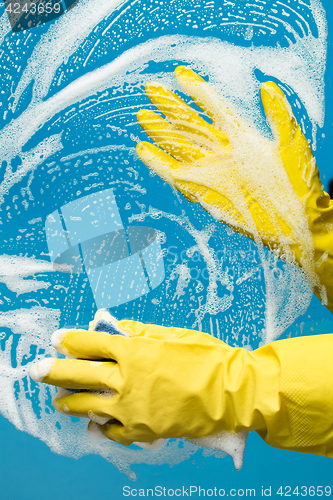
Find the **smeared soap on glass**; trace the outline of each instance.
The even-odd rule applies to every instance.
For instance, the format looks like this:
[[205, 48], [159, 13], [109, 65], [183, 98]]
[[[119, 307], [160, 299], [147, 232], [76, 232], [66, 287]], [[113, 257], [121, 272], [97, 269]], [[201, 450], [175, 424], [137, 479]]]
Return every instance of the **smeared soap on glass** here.
[[[199, 10], [191, 0], [153, 4], [142, 2], [140, 6], [127, 2], [120, 7], [117, 0], [81, 0], [74, 9], [39, 31], [11, 34], [5, 12], [0, 19], [0, 38], [3, 57], [13, 68], [2, 81], [0, 146], [3, 174], [0, 185], [1, 227], [3, 234], [0, 279], [1, 288], [0, 339], [0, 412], [18, 428], [41, 439], [56, 453], [78, 457], [93, 453], [101, 455], [133, 479], [132, 464], [138, 463], [174, 465], [194, 455], [199, 449], [194, 443], [173, 441], [154, 450], [129, 449], [105, 440], [97, 441], [86, 434], [86, 421], [72, 422], [70, 418], [55, 413], [50, 403], [57, 390], [40, 384], [36, 393], [34, 382], [27, 376], [31, 363], [56, 354], [51, 344], [51, 334], [60, 327], [86, 325], [96, 310], [86, 275], [54, 268], [51, 264], [45, 239], [44, 223], [46, 216], [75, 199], [111, 187], [124, 210], [122, 217], [138, 225], [151, 224], [163, 234], [166, 280], [156, 290], [112, 313], [117, 316], [202, 329], [229, 343], [251, 349], [277, 338], [307, 309], [311, 299], [311, 289], [294, 266], [278, 263], [275, 256], [236, 235], [197, 207], [192, 206], [157, 178], [152, 177], [136, 156], [135, 144], [145, 138], [136, 121], [136, 111], [151, 107], [144, 91], [144, 84], [152, 80], [176, 91], [189, 102], [174, 78], [174, 69], [179, 63], [188, 66], [206, 78], [218, 94], [227, 100], [251, 128], [254, 138], [236, 146], [240, 169], [245, 179], [256, 182], [256, 196], [270, 209], [279, 196], [274, 183], [279, 181], [289, 194], [282, 199], [283, 215], [291, 223], [304, 215], [286, 181], [266, 147], [271, 135], [260, 110], [259, 92], [262, 82], [273, 78], [280, 82], [303, 129], [315, 151], [318, 127], [324, 126], [324, 78], [327, 44], [326, 15], [319, 0], [294, 0], [288, 3], [261, 1], [259, 6], [245, 6], [240, 15], [236, 2], [222, 1], [217, 5], [206, 1]], [[245, 438], [236, 443], [223, 435], [212, 439], [211, 447], [222, 443], [226, 452], [234, 456], [236, 467], [240, 467]], [[230, 193], [239, 208], [247, 212], [236, 183]], [[223, 182], [215, 177], [215, 165], [207, 164], [207, 182]], [[265, 149], [265, 162], [256, 170], [258, 147]], [[300, 237], [306, 243], [308, 236], [305, 224]], [[262, 174], [265, 179], [265, 190], [260, 189]], [[252, 168], [245, 168], [244, 157]], [[267, 179], [268, 169], [275, 176]], [[188, 172], [195, 178], [197, 171]]]

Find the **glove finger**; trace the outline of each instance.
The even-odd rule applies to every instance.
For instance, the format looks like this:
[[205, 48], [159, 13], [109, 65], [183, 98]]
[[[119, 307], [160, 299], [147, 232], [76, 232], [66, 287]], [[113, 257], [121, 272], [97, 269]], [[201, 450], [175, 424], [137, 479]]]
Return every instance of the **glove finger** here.
[[189, 335], [198, 333], [197, 331], [184, 329], [185, 328], [165, 327], [160, 325], [150, 324], [145, 324], [141, 322], [129, 320], [122, 320], [117, 323], [120, 328], [134, 337], [143, 337], [156, 339], [161, 340], [169, 340], [183, 337]]
[[[142, 337], [160, 340], [177, 340], [181, 341], [183, 339], [187, 341], [190, 339], [196, 341], [200, 335], [201, 339], [205, 334], [207, 342], [221, 344], [221, 340], [215, 338], [208, 334], [189, 329], [172, 327], [165, 327], [160, 325], [150, 324], [145, 324], [137, 321], [129, 320], [122, 320], [118, 322], [118, 326], [132, 337]], [[225, 348], [229, 349], [229, 347], [224, 343]]]
[[145, 87], [147, 95], [151, 101], [177, 128], [185, 133], [198, 144], [214, 149], [227, 145], [229, 141], [226, 135], [205, 120], [184, 101], [171, 91], [158, 84], [150, 83]]
[[136, 146], [137, 153], [140, 158], [148, 167], [159, 175], [164, 180], [176, 188], [191, 202], [198, 202], [197, 195], [198, 185], [187, 181], [179, 180], [176, 179], [185, 175], [186, 169], [183, 165], [161, 149], [150, 143], [142, 142]]
[[[237, 231], [253, 238], [252, 234], [248, 233], [245, 228], [245, 222], [242, 216], [234, 207], [230, 199], [215, 191], [195, 183], [179, 179], [186, 169], [182, 165], [169, 155], [159, 148], [152, 144], [146, 142], [142, 142], [137, 145], [137, 153], [140, 158], [150, 169], [154, 171], [163, 179], [178, 189], [189, 200], [195, 202], [201, 202], [202, 205], [208, 212], [210, 207], [217, 205], [220, 213], [218, 217], [232, 227]], [[222, 205], [222, 211], [218, 204]]]
[[110, 337], [109, 333], [103, 332], [97, 332], [89, 330], [77, 330], [75, 329], [71, 330], [61, 329], [53, 333], [51, 339], [52, 346], [60, 353], [71, 357], [94, 360], [110, 359], [110, 354], [109, 347]]
[[[198, 202], [217, 219], [225, 222], [236, 231], [253, 239], [254, 235], [250, 230], [249, 225], [239, 211], [235, 208], [233, 203], [229, 198], [214, 190], [191, 182], [183, 181], [177, 181], [174, 185], [186, 195], [187, 190], [191, 193], [195, 193]], [[258, 232], [259, 236], [265, 240], [276, 236], [276, 229], [275, 225], [277, 221], [284, 235], [291, 235], [291, 230], [287, 224], [274, 212], [274, 222], [265, 210], [256, 199], [252, 197], [246, 187], [241, 187], [248, 205], [249, 210]]]
[[[166, 153], [152, 144], [146, 142], [137, 144], [137, 151], [139, 156], [144, 163], [161, 177], [179, 190], [191, 201], [199, 202], [209, 213], [214, 213], [214, 217], [225, 222], [237, 231], [252, 238], [254, 237], [253, 230], [251, 231], [243, 216], [234, 206], [231, 200], [223, 194], [205, 186], [189, 181], [179, 179], [185, 175], [186, 169]], [[245, 188], [242, 188], [244, 194], [247, 201], [250, 213], [260, 235], [275, 235], [276, 231], [267, 213], [249, 193]], [[218, 209], [219, 215], [215, 214]]]
[[[176, 187], [186, 195], [187, 191], [190, 193], [195, 193], [198, 202], [208, 211], [214, 214], [214, 218], [221, 220], [227, 215], [230, 226], [237, 229], [240, 225], [244, 226], [245, 221], [241, 214], [234, 206], [231, 200], [219, 192], [202, 185], [187, 181], [176, 181]], [[216, 213], [220, 211], [220, 214]]]
[[192, 70], [183, 66], [178, 66], [175, 71], [175, 75], [181, 86], [192, 98], [196, 105], [200, 107], [209, 117], [216, 124], [227, 133], [230, 131], [233, 132], [238, 129], [246, 130], [248, 127], [237, 115], [233, 113], [225, 100], [221, 98], [209, 84], [205, 80]]
[[170, 184], [175, 187], [191, 202], [197, 202], [196, 196], [187, 189], [183, 191], [181, 185], [179, 187], [175, 185], [174, 178], [177, 171], [181, 172], [182, 165], [171, 156], [163, 151], [163, 150], [150, 143], [142, 142], [137, 145], [136, 150], [139, 157], [148, 167], [159, 175], [163, 179]]
[[[98, 425], [100, 432], [109, 439], [113, 441], [126, 446], [130, 446], [134, 440], [131, 440], [125, 437], [124, 434], [125, 433], [124, 426], [119, 422], [112, 423], [107, 423], [103, 425]], [[88, 430], [93, 427], [95, 427], [95, 423], [89, 423]]]
[[289, 243], [293, 244], [293, 237], [291, 228], [288, 225], [279, 215], [273, 206], [269, 211], [265, 210], [262, 206], [249, 192], [243, 185], [242, 190], [246, 199], [250, 213], [257, 229], [257, 233], [264, 244], [270, 248], [272, 243], [276, 243], [280, 241], [280, 235], [283, 235], [284, 239], [289, 236]]
[[[118, 390], [117, 388], [121, 382], [120, 374], [117, 363], [128, 357], [128, 351], [130, 347], [131, 336], [122, 335], [109, 335], [108, 333], [102, 332], [79, 330], [70, 330], [68, 336], [66, 332], [59, 342], [62, 350], [58, 349], [61, 352], [67, 355], [74, 355], [80, 358], [85, 358], [84, 362], [76, 359], [62, 360], [57, 360], [69, 363], [68, 368], [69, 375], [71, 375], [71, 361], [73, 364], [73, 370], [78, 372], [75, 378], [75, 384], [79, 384], [78, 386], [66, 385], [67, 381], [61, 381], [61, 383], [50, 382], [47, 380], [38, 380], [65, 388], [82, 388], [91, 389], [108, 388]], [[81, 383], [80, 374], [81, 371], [86, 373], [86, 378], [85, 385]], [[117, 327], [121, 330], [124, 331], [118, 321]], [[108, 378], [112, 380], [113, 386], [110, 386]], [[92, 376], [91, 385], [89, 385], [89, 376]], [[104, 385], [101, 386], [99, 380], [104, 381]], [[91, 362], [86, 360], [91, 358]], [[70, 376], [67, 380], [71, 380]]]
[[48, 358], [34, 365], [30, 372], [30, 376], [37, 382], [42, 382], [59, 387], [71, 389], [112, 389], [117, 390], [119, 383], [119, 370], [117, 364], [111, 361], [107, 362], [103, 362], [71, 359], [61, 359]]
[[261, 97], [265, 113], [271, 127], [274, 136], [279, 142], [281, 146], [292, 141], [296, 132], [299, 127], [293, 113], [289, 103], [281, 89], [273, 82], [265, 82], [261, 89]]
[[191, 163], [207, 155], [208, 152], [203, 150], [198, 147], [191, 141], [187, 139], [173, 126], [154, 112], [144, 110], [140, 110], [137, 115], [138, 122], [143, 129], [154, 141], [157, 145], [176, 159], [187, 163]]
[[193, 203], [198, 203], [198, 200], [195, 194], [191, 191], [190, 186], [187, 185], [188, 183], [180, 181], [179, 181], [175, 183], [175, 185], [176, 189], [189, 201]]
[[[195, 192], [199, 203], [216, 218], [228, 224], [232, 229], [253, 239], [255, 235], [250, 229], [248, 224], [243, 216], [234, 206], [231, 200], [222, 194], [216, 191], [200, 185], [195, 185], [192, 183], [181, 182], [177, 181], [176, 186], [179, 190], [178, 184], [182, 184], [185, 191], [185, 184], [192, 184], [189, 190]], [[274, 212], [274, 223], [266, 211], [255, 198], [253, 198], [245, 187], [241, 187], [248, 205], [249, 210], [258, 232], [258, 235], [266, 242], [276, 235], [276, 221], [284, 235], [291, 235], [291, 230], [287, 224], [280, 218], [278, 214]]]
[[106, 392], [97, 394], [88, 392], [72, 394], [64, 397], [55, 397], [52, 403], [54, 407], [58, 412], [73, 416], [84, 418], [88, 418], [101, 425], [105, 424], [108, 421], [113, 418], [112, 413], [112, 398], [114, 397], [115, 393], [111, 391], [107, 393]]
[[107, 438], [124, 445], [128, 446], [134, 442], [139, 442], [150, 443], [160, 438], [149, 429], [145, 426], [141, 426], [141, 428], [136, 431], [131, 431], [131, 437], [129, 437], [125, 427], [120, 421], [115, 420], [107, 422], [105, 425], [100, 425], [100, 430]]
[[315, 201], [314, 208], [327, 208], [329, 205], [329, 197], [323, 192], [318, 169], [310, 146], [295, 118], [290, 105], [286, 97], [280, 88], [273, 82], [266, 82], [261, 89], [261, 97], [265, 112], [275, 138], [279, 141], [281, 154], [286, 171], [293, 186], [300, 199], [306, 196], [311, 192]]
[[174, 178], [177, 173], [181, 172], [183, 167], [181, 163], [176, 160], [171, 156], [156, 146], [150, 143], [146, 142], [141, 142], [136, 145], [136, 150], [139, 157], [151, 170], [155, 172], [163, 179], [170, 184], [174, 186]]
[[275, 229], [268, 214], [267, 213], [255, 198], [253, 198], [245, 187], [241, 187], [248, 205], [248, 207], [256, 227], [260, 236], [272, 236], [276, 235]]

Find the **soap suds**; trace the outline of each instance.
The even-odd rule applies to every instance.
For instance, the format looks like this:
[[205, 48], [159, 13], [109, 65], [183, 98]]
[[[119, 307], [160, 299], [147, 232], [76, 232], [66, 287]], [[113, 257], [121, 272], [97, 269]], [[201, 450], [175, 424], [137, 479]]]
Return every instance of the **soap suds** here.
[[93, 411], [89, 410], [88, 413], [88, 418], [94, 422], [100, 425], [103, 425], [107, 423], [110, 419], [110, 417], [101, 417], [95, 414]]
[[[51, 273], [56, 270], [60, 271], [64, 271], [68, 269], [68, 266], [64, 265], [63, 266], [55, 265], [45, 260], [38, 260], [33, 258], [23, 257], [12, 255], [0, 255], [0, 282], [5, 284], [9, 290], [13, 291], [18, 295], [28, 293], [42, 289], [47, 289], [51, 284], [51, 283], [35, 279], [35, 275], [38, 273]], [[33, 279], [26, 280], [30, 275]]]
[[[258, 199], [273, 214], [277, 200], [289, 225], [304, 217], [285, 178], [275, 170], [272, 181], [266, 175], [273, 156], [267, 145], [272, 136], [260, 111], [259, 93], [262, 82], [274, 78], [280, 82], [315, 150], [318, 129], [324, 123], [324, 78], [327, 44], [326, 15], [319, 0], [296, 2], [300, 14], [296, 15], [289, 6], [276, 6], [274, 25], [262, 23], [265, 17], [272, 14], [273, 3], [262, 1], [260, 22], [255, 20], [246, 5], [243, 24], [234, 18], [232, 2], [223, 1], [223, 10], [231, 14], [227, 20], [221, 19], [214, 3], [208, 2], [204, 13], [199, 8], [183, 28], [174, 4], [159, 2], [153, 15], [141, 9], [139, 23], [137, 19], [137, 2], [126, 4], [113, 14], [119, 0], [81, 0], [78, 6], [48, 26], [27, 56], [18, 64], [15, 60], [29, 42], [29, 33], [11, 34], [6, 13], [0, 19], [0, 40], [5, 57], [16, 69], [3, 84], [2, 123], [0, 146], [3, 174], [0, 185], [1, 222], [6, 231], [0, 265], [1, 302], [0, 331], [0, 413], [19, 429], [43, 440], [56, 453], [77, 458], [89, 454], [99, 454], [133, 479], [132, 463], [175, 465], [195, 455], [198, 446], [186, 441], [168, 441], [157, 449], [141, 450], [122, 447], [105, 439], [98, 441], [87, 436], [85, 419], [76, 422], [53, 411], [50, 400], [61, 395], [55, 388], [39, 385], [39, 393], [27, 375], [33, 362], [56, 354], [50, 342], [51, 334], [60, 327], [88, 324], [96, 307], [87, 298], [87, 279], [51, 265], [48, 261], [43, 225], [46, 215], [90, 191], [114, 187], [129, 207], [128, 217], [138, 225], [148, 220], [165, 235], [167, 280], [158, 288], [158, 295], [142, 297], [136, 310], [130, 303], [124, 306], [123, 316], [141, 319], [151, 317], [158, 323], [203, 329], [230, 344], [251, 348], [278, 338], [308, 307], [312, 295], [303, 275], [291, 264], [279, 263], [263, 249], [243, 240], [184, 202], [183, 198], [156, 180], [155, 189], [168, 190], [159, 199], [149, 190], [147, 172], [135, 155], [135, 144], [144, 138], [136, 122], [136, 111], [149, 105], [142, 87], [149, 81], [156, 81], [178, 92], [182, 91], [174, 76], [174, 60], [187, 65], [206, 78], [219, 95], [227, 99], [251, 127], [253, 134], [238, 150], [238, 161], [257, 162], [259, 149], [264, 151], [265, 160], [258, 171], [242, 169], [246, 183], [254, 182]], [[241, 466], [246, 436], [223, 436], [200, 439], [197, 444], [228, 452], [233, 457], [237, 468]], [[295, 227], [293, 236], [310, 249], [307, 257], [309, 274], [313, 265], [308, 230], [305, 226], [300, 234]], [[235, 185], [229, 194], [252, 225], [243, 194]], [[279, 181], [289, 196], [281, 200], [275, 186]], [[206, 165], [211, 172], [206, 181], [215, 186], [214, 165]], [[139, 45], [131, 46], [122, 41], [126, 33], [129, 39], [141, 41]], [[234, 40], [228, 43], [230, 32], [239, 37], [239, 47]], [[190, 0], [178, 5], [181, 12], [190, 5]], [[196, 179], [197, 171], [188, 171], [188, 179]], [[26, 228], [17, 222], [26, 216]], [[218, 218], [220, 214], [207, 206], [212, 215]], [[263, 174], [265, 189], [260, 189]], [[170, 205], [163, 204], [169, 195]], [[169, 7], [168, 16], [161, 15]]]
[[31, 367], [29, 371], [29, 376], [36, 382], [43, 382], [43, 381], [51, 372], [56, 360], [51, 358], [44, 358], [44, 359], [33, 365]]
[[198, 439], [194, 439], [188, 440], [195, 445], [219, 450], [225, 452], [232, 457], [236, 469], [240, 470], [242, 466], [244, 453], [247, 439], [248, 433], [244, 432], [239, 432], [235, 434], [225, 432], [223, 433]]
[[60, 353], [66, 356], [70, 354], [66, 348], [62, 345], [62, 342], [67, 332], [71, 331], [64, 328], [60, 328], [62, 329], [59, 329], [54, 332], [53, 333], [51, 337], [51, 343], [54, 348]]

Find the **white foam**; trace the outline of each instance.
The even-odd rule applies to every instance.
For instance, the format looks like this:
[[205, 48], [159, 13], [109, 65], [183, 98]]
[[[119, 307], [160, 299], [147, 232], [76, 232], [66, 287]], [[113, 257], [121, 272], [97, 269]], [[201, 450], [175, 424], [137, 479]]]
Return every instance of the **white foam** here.
[[[21, 165], [13, 172], [12, 168], [8, 166], [4, 174], [2, 182], [0, 184], [0, 206], [4, 201], [5, 197], [9, 192], [13, 186], [17, 185], [21, 180], [29, 174], [31, 175], [46, 159], [62, 149], [61, 136], [60, 134], [49, 137], [43, 140], [36, 146], [27, 152], [21, 154], [20, 149], [24, 144], [24, 140], [16, 145], [15, 140], [9, 139], [12, 143], [4, 147], [0, 145], [8, 164], [18, 153], [21, 159]], [[14, 120], [14, 128], [12, 132], [22, 135], [22, 130], [27, 127], [27, 123], [23, 121], [21, 124], [15, 124]], [[9, 135], [5, 141], [10, 137], [10, 130]], [[24, 139], [28, 140], [27, 135]]]
[[89, 410], [88, 413], [88, 418], [94, 422], [100, 425], [103, 425], [107, 423], [110, 419], [110, 417], [101, 417], [97, 415], [91, 410]]
[[[259, 84], [254, 75], [254, 69], [258, 69], [283, 81], [296, 91], [307, 108], [311, 120], [322, 127], [324, 118], [324, 74], [325, 70], [327, 35], [325, 18], [322, 15], [318, 39], [311, 35], [299, 39], [288, 48], [252, 47], [248, 48], [240, 47], [208, 37], [166, 36], [151, 40], [126, 51], [112, 62], [82, 76], [48, 99], [40, 99], [50, 84], [49, 76], [54, 70], [53, 66], [58, 59], [51, 63], [52, 71], [49, 66], [41, 73], [41, 55], [37, 52], [32, 73], [28, 76], [24, 87], [36, 72], [36, 61], [38, 61], [38, 78], [40, 90], [35, 92], [39, 99], [34, 99], [23, 113], [4, 128], [0, 135], [0, 155], [8, 161], [18, 154], [21, 155], [21, 149], [30, 137], [48, 120], [58, 112], [71, 105], [110, 86], [118, 86], [125, 83], [145, 84], [147, 80], [156, 79], [159, 75], [142, 74], [142, 68], [149, 60], [159, 62], [171, 59], [182, 60], [196, 70], [210, 75], [210, 81], [221, 94], [239, 106], [239, 110], [251, 121], [259, 125], [263, 132], [265, 128], [258, 104]], [[163, 74], [163, 81], [171, 88], [179, 88], [171, 75]], [[10, 184], [14, 185], [20, 180], [19, 172], [14, 175]], [[63, 44], [63, 32], [59, 29], [57, 35], [59, 43]], [[105, 2], [103, 6], [112, 10], [112, 6]], [[64, 16], [59, 23], [64, 23], [68, 16]], [[319, 18], [319, 8], [316, 4], [315, 9]], [[50, 154], [44, 151], [44, 158]], [[69, 50], [73, 49], [69, 43]], [[60, 142], [57, 147], [62, 148]], [[121, 76], [127, 73], [126, 77]]]
[[[50, 26], [46, 33], [41, 35], [41, 40], [37, 43], [19, 82], [14, 94], [13, 110], [15, 110], [17, 104], [22, 94], [29, 84], [33, 81], [34, 101], [42, 100], [46, 96], [55, 74], [60, 65], [68, 60], [71, 55], [89, 35], [95, 26], [121, 3], [121, 0], [80, 0], [80, 6], [66, 12], [66, 15], [59, 18], [56, 23]], [[66, 33], [66, 44], [64, 44], [64, 33]], [[8, 28], [8, 20], [6, 25]]]
[[88, 432], [89, 438], [90, 436], [93, 440], [102, 441], [109, 441], [107, 437], [101, 432], [100, 427], [97, 422], [96, 424], [93, 420], [89, 422], [87, 430]]
[[29, 376], [36, 382], [43, 382], [43, 381], [50, 373], [51, 372], [56, 360], [51, 358], [46, 358], [36, 363], [31, 365], [29, 372]]
[[103, 320], [117, 327], [118, 321], [115, 317], [111, 315], [107, 309], [103, 308], [96, 311], [94, 318], [89, 324], [89, 329], [93, 331], [95, 327], [98, 322], [99, 321]]
[[243, 460], [244, 454], [248, 433], [244, 432], [239, 432], [235, 434], [225, 432], [212, 436], [205, 437], [197, 439], [189, 439], [189, 441], [197, 446], [201, 446], [218, 450], [225, 452], [232, 457], [236, 469], [240, 470], [243, 464]]
[[157, 440], [150, 442], [138, 442], [136, 441], [132, 443], [139, 447], [148, 450], [154, 450], [162, 447], [166, 441], [165, 439], [157, 439]]
[[5, 254], [0, 256], [0, 282], [6, 284], [7, 288], [18, 295], [49, 288], [50, 283], [41, 280], [31, 279], [30, 280], [24, 279], [30, 276], [33, 277], [37, 274], [44, 273], [52, 273], [56, 271], [64, 271], [70, 267], [67, 265], [54, 265], [50, 262], [29, 257], [24, 257], [13, 255], [7, 255]]
[[52, 330], [56, 328], [59, 324], [60, 310], [48, 307], [34, 306], [30, 308], [12, 309], [5, 312], [0, 312], [0, 327], [9, 328], [13, 333], [21, 335], [17, 352], [17, 365], [21, 364], [23, 355], [30, 351], [30, 346], [33, 345], [47, 350], [47, 354], [54, 354], [54, 350], [51, 348], [50, 337]]
[[295, 265], [287, 263], [277, 269], [277, 257], [273, 254], [261, 250], [261, 255], [264, 273], [266, 289], [265, 329], [262, 333], [263, 344], [269, 343], [275, 340], [286, 331], [287, 328], [292, 325], [296, 318], [305, 314], [310, 304], [313, 294], [310, 286], [305, 276]]
[[62, 345], [62, 341], [69, 330], [65, 329], [66, 328], [63, 328], [59, 329], [54, 332], [53, 333], [51, 337], [51, 343], [54, 348], [60, 353], [66, 355], [64, 356], [69, 356], [70, 354], [66, 348]]
[[69, 396], [72, 394], [74, 394], [69, 390], [64, 388], [58, 387], [57, 388], [57, 392], [53, 400]]

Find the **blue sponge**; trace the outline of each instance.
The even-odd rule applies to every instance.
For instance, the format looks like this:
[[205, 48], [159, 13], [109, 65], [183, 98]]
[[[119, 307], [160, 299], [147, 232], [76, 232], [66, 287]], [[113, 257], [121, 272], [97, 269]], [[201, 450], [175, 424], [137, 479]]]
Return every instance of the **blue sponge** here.
[[124, 335], [123, 332], [114, 325], [104, 320], [99, 320], [96, 324], [94, 330], [94, 331], [101, 332], [105, 332], [110, 334], [111, 335]]

